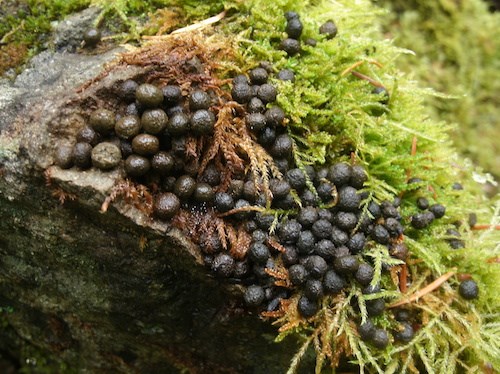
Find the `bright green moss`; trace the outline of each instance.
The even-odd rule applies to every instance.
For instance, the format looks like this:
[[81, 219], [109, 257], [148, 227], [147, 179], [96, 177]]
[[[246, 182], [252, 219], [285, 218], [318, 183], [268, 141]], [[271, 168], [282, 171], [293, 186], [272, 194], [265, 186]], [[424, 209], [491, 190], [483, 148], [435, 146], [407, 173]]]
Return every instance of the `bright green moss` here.
[[[384, 12], [367, 2], [334, 2], [320, 1], [295, 3], [291, 1], [268, 2], [255, 0], [240, 6], [241, 14], [228, 21], [226, 28], [232, 33], [238, 33], [237, 40], [240, 50], [238, 71], [244, 71], [255, 66], [260, 60], [270, 61], [276, 69], [291, 68], [296, 72], [296, 83], [274, 81], [279, 87], [278, 103], [285, 109], [290, 120], [288, 128], [297, 145], [295, 155], [298, 164], [326, 164], [351, 159], [367, 168], [370, 178], [366, 189], [376, 201], [402, 196], [402, 216], [407, 217], [416, 212], [415, 200], [419, 195], [447, 206], [446, 216], [426, 229], [417, 231], [411, 228], [408, 217], [404, 220], [406, 231], [405, 241], [411, 252], [414, 263], [408, 267], [413, 280], [409, 294], [421, 289], [448, 271], [469, 274], [480, 284], [481, 298], [472, 304], [460, 299], [456, 291], [458, 280], [454, 276], [414, 308], [427, 315], [428, 321], [408, 345], [392, 344], [382, 353], [359, 341], [352, 322], [356, 314], [349, 301], [360, 292], [354, 285], [345, 300], [325, 299], [318, 317], [307, 323], [301, 323], [291, 330], [306, 336], [304, 346], [292, 363], [291, 371], [295, 370], [299, 358], [314, 339], [327, 339], [334, 350], [347, 340], [352, 354], [362, 369], [379, 372], [407, 372], [419, 359], [428, 372], [451, 373], [467, 367], [475, 371], [485, 362], [491, 362], [494, 367], [499, 367], [500, 344], [494, 342], [500, 333], [491, 320], [497, 319], [500, 302], [497, 290], [500, 274], [491, 260], [500, 237], [494, 229], [481, 232], [470, 230], [465, 223], [459, 227], [466, 248], [455, 250], [448, 246], [446, 230], [454, 227], [457, 221], [466, 222], [469, 212], [477, 212], [482, 223], [498, 224], [498, 211], [492, 212], [489, 202], [482, 197], [481, 186], [472, 180], [473, 169], [458, 156], [449, 138], [450, 126], [430, 115], [431, 111], [423, 104], [429, 99], [441, 96], [428, 89], [421, 88], [399, 69], [398, 62], [408, 51], [395, 46], [392, 41], [384, 39], [377, 27]], [[300, 55], [289, 58], [277, 48], [284, 34], [286, 9], [301, 13], [305, 36], [318, 39], [318, 47], [304, 46]], [[393, 261], [385, 248], [374, 247], [368, 254], [374, 258], [376, 276], [388, 290], [384, 295], [393, 300], [401, 298], [390, 276], [381, 275], [381, 263]], [[381, 104], [379, 97], [372, 93], [373, 85], [350, 72], [355, 71], [386, 87], [390, 95], [388, 105]], [[318, 32], [319, 25], [332, 18], [340, 28], [338, 34], [333, 40], [324, 40]], [[380, 326], [395, 327], [389, 312], [376, 319]], [[327, 354], [323, 346], [318, 348], [319, 369]], [[424, 181], [416, 186], [406, 184], [409, 177], [419, 177]], [[451, 186], [458, 180], [465, 186], [463, 191], [452, 190]], [[280, 324], [293, 323], [294, 317], [290, 315], [280, 319]], [[361, 306], [362, 319], [366, 316]], [[417, 151], [412, 155], [412, 145]]]
[[393, 10], [380, 20], [385, 31], [394, 37], [398, 45], [412, 49], [416, 55], [407, 55], [399, 61], [399, 68], [411, 74], [423, 84], [432, 87], [437, 91], [456, 96], [454, 100], [447, 100], [437, 97], [427, 97], [426, 102], [434, 119], [443, 119], [458, 126], [452, 131], [452, 136], [461, 153], [471, 158], [479, 165], [496, 176], [500, 176], [500, 155], [497, 139], [499, 134], [498, 122], [500, 103], [496, 93], [500, 91], [500, 42], [497, 36], [500, 32], [500, 14], [487, 12], [487, 2], [480, 0], [473, 0], [460, 2], [446, 1], [411, 1], [386, 0], [379, 2], [384, 6]]

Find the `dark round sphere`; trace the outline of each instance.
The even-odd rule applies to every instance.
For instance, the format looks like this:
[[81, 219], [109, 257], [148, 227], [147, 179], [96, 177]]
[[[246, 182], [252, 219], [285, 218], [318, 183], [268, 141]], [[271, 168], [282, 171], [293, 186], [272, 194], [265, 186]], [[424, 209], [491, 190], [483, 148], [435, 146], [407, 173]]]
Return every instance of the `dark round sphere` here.
[[166, 128], [168, 120], [167, 114], [161, 109], [152, 109], [144, 111], [141, 117], [141, 125], [145, 132], [151, 134], [155, 135], [160, 133]]
[[129, 104], [128, 104], [126, 108], [125, 109], [124, 115], [130, 115], [139, 116], [140, 112], [140, 109], [138, 103], [134, 102]]
[[311, 191], [309, 189], [305, 189], [300, 196], [300, 201], [301, 199], [302, 206], [316, 206], [316, 205], [319, 201], [318, 197]]
[[304, 227], [311, 227], [318, 219], [318, 212], [317, 208], [311, 206], [302, 207], [298, 214], [297, 217], [298, 222]]
[[270, 188], [271, 192], [273, 195], [274, 199], [282, 199], [286, 197], [290, 191], [290, 186], [288, 182], [284, 180], [275, 179], [271, 179], [270, 184]]
[[299, 259], [299, 254], [297, 249], [293, 246], [287, 245], [289, 246], [285, 246], [285, 250], [286, 251], [282, 252], [281, 256], [283, 263], [286, 267], [290, 267], [290, 266], [298, 263]]
[[167, 174], [173, 170], [175, 164], [175, 160], [173, 156], [169, 153], [164, 151], [160, 151], [154, 155], [151, 161], [151, 165], [154, 170], [162, 175]]
[[126, 139], [130, 139], [134, 137], [140, 133], [141, 127], [141, 121], [138, 116], [134, 115], [125, 115], [119, 119], [116, 123], [114, 128], [116, 134], [119, 138]]
[[296, 244], [296, 246], [300, 254], [309, 254], [313, 252], [315, 244], [316, 244], [316, 239], [312, 232], [308, 230], [305, 230], [300, 232]]
[[240, 74], [240, 75], [235, 76], [232, 81], [233, 85], [244, 84], [248, 85], [249, 84], [249, 80], [248, 79], [244, 74]]
[[410, 219], [411, 219], [411, 225], [416, 229], [423, 229], [430, 225], [434, 219], [435, 218], [433, 213], [432, 212], [424, 211], [426, 212], [418, 213], [414, 214]]
[[331, 235], [330, 237], [331, 241], [335, 244], [335, 246], [339, 247], [347, 243], [349, 239], [349, 237], [347, 233], [339, 228], [334, 226], [332, 229]]
[[299, 286], [303, 284], [304, 284], [307, 279], [307, 272], [304, 266], [300, 264], [295, 264], [291, 266], [290, 266], [288, 270], [289, 278], [291, 282], [294, 286]]
[[326, 239], [330, 237], [332, 232], [332, 224], [328, 221], [324, 219], [319, 219], [312, 225], [311, 230], [314, 235], [317, 239]]
[[355, 254], [361, 252], [364, 248], [366, 242], [366, 238], [364, 234], [362, 232], [358, 232], [351, 236], [351, 237], [347, 243], [346, 244], [346, 245], [349, 249], [351, 253]]
[[102, 170], [108, 170], [112, 169], [117, 166], [120, 162], [122, 158], [121, 152], [119, 146], [109, 142], [103, 142], [96, 145], [92, 150], [91, 154], [91, 158], [93, 166]]
[[393, 333], [395, 340], [400, 341], [404, 343], [409, 343], [413, 338], [414, 334], [414, 330], [411, 324], [406, 322], [401, 323], [401, 329], [398, 330]]
[[92, 127], [88, 126], [85, 126], [77, 133], [76, 138], [77, 142], [81, 142], [88, 143], [94, 146], [99, 142], [100, 138], [100, 136]]
[[272, 85], [267, 83], [263, 83], [258, 89], [257, 93], [257, 97], [261, 99], [264, 103], [270, 103], [275, 101], [276, 100], [277, 92], [276, 88]]
[[258, 306], [262, 304], [265, 298], [265, 294], [264, 290], [261, 286], [255, 285], [251, 285], [245, 290], [244, 297], [244, 301], [246, 305], [250, 307], [254, 307]]
[[82, 169], [88, 169], [91, 165], [91, 158], [92, 146], [87, 143], [76, 143], [73, 148], [72, 154], [72, 158], [74, 165]]
[[335, 184], [336, 187], [339, 188], [344, 185], [348, 184], [351, 178], [352, 172], [352, 167], [345, 163], [338, 163], [331, 166], [328, 175], [328, 179]]
[[404, 243], [394, 243], [396, 244], [392, 244], [389, 248], [389, 251], [391, 255], [392, 256], [405, 262], [408, 257], [409, 253], [409, 251], [407, 247]]
[[288, 11], [284, 13], [284, 15], [287, 21], [289, 21], [295, 18], [299, 18], [299, 14], [297, 12], [293, 11]]
[[312, 38], [307, 38], [304, 43], [309, 46], [314, 47], [318, 44], [317, 43], [316, 39]]
[[95, 28], [90, 28], [85, 31], [83, 35], [83, 39], [86, 47], [95, 47], [101, 40], [101, 31]]
[[285, 30], [288, 35], [289, 38], [298, 39], [299, 39], [302, 33], [303, 27], [303, 26], [299, 18], [293, 18], [289, 20], [288, 21]]
[[179, 211], [180, 207], [180, 200], [175, 194], [168, 192], [164, 193], [161, 193], [156, 196], [154, 200], [153, 210], [156, 217], [167, 220], [171, 218]]
[[397, 237], [403, 234], [404, 230], [403, 226], [401, 224], [397, 219], [390, 217], [386, 219], [385, 220], [384, 227], [385, 227], [391, 236], [392, 237]]
[[143, 176], [148, 173], [151, 167], [150, 161], [145, 157], [134, 154], [128, 156], [125, 162], [125, 168], [127, 175], [134, 177], [139, 177]]
[[376, 328], [374, 332], [371, 340], [373, 344], [376, 348], [382, 349], [386, 348], [389, 343], [389, 335], [386, 330], [380, 328]]
[[355, 273], [358, 269], [360, 264], [358, 260], [355, 256], [351, 255], [346, 255], [348, 256], [344, 256], [336, 258], [334, 262], [334, 268], [336, 272], [343, 274], [351, 273]]
[[297, 307], [299, 312], [304, 318], [308, 318], [314, 316], [317, 312], [319, 310], [319, 306], [317, 302], [312, 300], [311, 300], [305, 296], [302, 296], [299, 300], [298, 305]]
[[423, 197], [419, 197], [416, 202], [418, 208], [422, 210], [424, 210], [428, 209], [429, 205], [429, 202], [427, 198]]
[[388, 231], [383, 225], [378, 224], [376, 225], [375, 225], [371, 233], [371, 236], [374, 241], [380, 244], [385, 244], [389, 243], [390, 235]]
[[242, 83], [238, 83], [233, 86], [231, 93], [233, 100], [241, 104], [247, 103], [252, 97], [253, 95], [252, 89], [249, 84]]
[[375, 326], [371, 320], [367, 319], [365, 323], [358, 325], [357, 329], [361, 339], [364, 341], [369, 341], [373, 338], [375, 331]]
[[197, 89], [192, 92], [191, 93], [189, 97], [189, 107], [191, 111], [195, 111], [201, 109], [207, 109], [210, 107], [211, 103], [211, 99], [208, 93], [202, 90], [198, 89]]
[[217, 192], [215, 195], [214, 200], [214, 204], [217, 210], [222, 213], [226, 212], [234, 208], [234, 206], [235, 206], [233, 197], [229, 194], [224, 192]]
[[459, 294], [465, 299], [470, 300], [475, 299], [478, 297], [479, 293], [479, 289], [477, 284], [474, 280], [470, 279], [461, 282], [459, 288]]
[[277, 136], [275, 141], [270, 150], [271, 155], [275, 157], [282, 158], [286, 158], [291, 156], [292, 152], [293, 142], [289, 135], [285, 134], [282, 134]]
[[259, 131], [263, 129], [266, 125], [266, 117], [261, 113], [257, 112], [255, 113], [251, 113], [246, 116], [246, 124], [251, 131]]
[[266, 121], [269, 126], [278, 126], [283, 124], [285, 118], [285, 114], [283, 110], [279, 107], [272, 107], [268, 109], [267, 109], [264, 114], [266, 118]]
[[298, 191], [300, 191], [304, 188], [306, 187], [306, 178], [305, 174], [302, 170], [298, 168], [293, 168], [295, 169], [290, 169], [287, 173], [286, 177], [292, 188]]
[[357, 191], [354, 187], [348, 186], [343, 186], [338, 192], [338, 200], [337, 207], [345, 211], [357, 211], [361, 202], [361, 198]]
[[255, 242], [250, 247], [248, 254], [250, 259], [254, 262], [260, 264], [266, 264], [267, 260], [269, 259], [271, 255], [269, 250], [267, 246], [263, 243]]
[[90, 124], [94, 130], [101, 134], [106, 135], [110, 133], [114, 129], [115, 123], [115, 113], [109, 110], [105, 109], [98, 109], [91, 113], [89, 120]]
[[308, 280], [307, 280], [304, 286], [304, 294], [308, 299], [313, 300], [319, 300], [323, 295], [323, 286], [321, 281], [317, 279], [310, 279]]
[[289, 81], [294, 82], [295, 80], [295, 74], [292, 70], [288, 69], [284, 69], [277, 73], [277, 79], [284, 81]]
[[68, 169], [72, 167], [73, 163], [73, 146], [65, 145], [60, 145], [55, 149], [54, 160], [55, 164], [61, 168], [62, 169]]
[[227, 278], [233, 275], [234, 270], [235, 262], [233, 258], [229, 255], [224, 253], [220, 253], [215, 256], [211, 266], [212, 271], [219, 277]]
[[183, 175], [177, 178], [176, 182], [174, 186], [174, 192], [181, 200], [185, 200], [190, 198], [193, 194], [196, 188], [196, 182], [191, 176], [187, 175]]
[[320, 34], [321, 34], [325, 35], [327, 39], [331, 39], [335, 37], [337, 34], [338, 30], [336, 24], [332, 21], [334, 20], [328, 20], [328, 21], [321, 25], [319, 29]]
[[361, 285], [365, 286], [369, 284], [372, 280], [374, 275], [374, 270], [372, 266], [368, 264], [364, 263], [361, 263], [358, 268], [355, 274], [355, 278]]
[[290, 38], [286, 38], [280, 43], [279, 48], [280, 49], [286, 52], [288, 56], [293, 56], [300, 52], [301, 48], [300, 43], [298, 40]]
[[321, 278], [326, 272], [328, 268], [328, 265], [325, 260], [321, 257], [317, 255], [310, 255], [305, 261], [304, 265], [311, 277], [316, 278]]
[[291, 219], [283, 223], [282, 223], [279, 229], [278, 235], [282, 243], [288, 243], [292, 244], [296, 242], [299, 236], [302, 226], [295, 219]]
[[220, 173], [216, 166], [215, 165], [211, 163], [212, 164], [208, 164], [200, 178], [201, 182], [203, 182], [207, 183], [212, 186], [217, 186], [220, 182]]
[[347, 283], [345, 279], [333, 270], [327, 270], [323, 278], [323, 285], [325, 293], [333, 294], [337, 294], [341, 292], [346, 286], [347, 288]]
[[265, 147], [269, 147], [273, 145], [276, 139], [276, 131], [274, 128], [270, 127], [264, 127], [261, 131], [259, 135], [258, 140], [259, 144], [260, 144]]
[[261, 67], [259, 67], [249, 71], [249, 76], [251, 83], [257, 85], [261, 85], [266, 83], [268, 79], [268, 74], [267, 70]]
[[359, 165], [353, 165], [351, 169], [351, 173], [350, 185], [357, 189], [359, 189], [363, 188], [364, 184], [368, 179], [367, 173], [363, 167]]
[[269, 230], [274, 221], [274, 215], [270, 214], [266, 214], [258, 212], [255, 217], [255, 220], [259, 228], [263, 230]]
[[366, 303], [366, 309], [369, 316], [378, 316], [382, 314], [385, 309], [385, 301], [381, 298], [377, 298], [379, 299], [369, 300]]
[[263, 113], [266, 109], [265, 105], [262, 101], [262, 100], [256, 97], [252, 97], [248, 103], [247, 106], [247, 111], [250, 113]]
[[394, 316], [397, 321], [402, 322], [407, 322], [410, 320], [411, 316], [410, 312], [408, 310], [404, 309], [398, 309], [394, 311]]
[[205, 183], [197, 183], [196, 186], [194, 193], [194, 199], [198, 202], [210, 202], [214, 200], [215, 194], [212, 187], [209, 184]]
[[184, 134], [188, 132], [190, 128], [190, 121], [189, 116], [182, 112], [179, 112], [172, 115], [169, 119], [167, 125], [167, 129], [170, 135], [176, 136]]
[[182, 98], [182, 92], [180, 87], [176, 85], [167, 85], [162, 88], [163, 98], [164, 96], [164, 102], [167, 107], [171, 107], [177, 104]]
[[154, 108], [158, 107], [162, 104], [163, 100], [163, 95], [162, 90], [151, 84], [145, 83], [138, 86], [136, 90], [136, 99], [143, 107], [148, 108]]
[[439, 204], [434, 204], [429, 207], [429, 211], [433, 213], [433, 214], [437, 219], [441, 218], [445, 215], [446, 209], [443, 205]]
[[345, 212], [341, 211], [336, 213], [334, 218], [334, 222], [340, 229], [348, 232], [352, 230], [356, 227], [357, 222], [357, 218], [355, 214], [351, 212]]
[[321, 240], [315, 244], [314, 251], [315, 254], [320, 256], [326, 260], [329, 260], [333, 258], [335, 254], [335, 246], [331, 240], [325, 239]]
[[213, 133], [215, 122], [215, 115], [211, 112], [205, 109], [196, 110], [192, 115], [190, 120], [191, 128], [194, 133], [198, 135], [208, 135]]
[[129, 103], [134, 102], [135, 100], [135, 93], [138, 86], [138, 83], [131, 79], [130, 79], [123, 81], [118, 87], [117, 92], [118, 96], [123, 100]]
[[132, 147], [134, 152], [140, 155], [149, 156], [153, 155], [159, 151], [159, 141], [157, 137], [149, 134], [139, 134], [133, 138], [132, 143]]

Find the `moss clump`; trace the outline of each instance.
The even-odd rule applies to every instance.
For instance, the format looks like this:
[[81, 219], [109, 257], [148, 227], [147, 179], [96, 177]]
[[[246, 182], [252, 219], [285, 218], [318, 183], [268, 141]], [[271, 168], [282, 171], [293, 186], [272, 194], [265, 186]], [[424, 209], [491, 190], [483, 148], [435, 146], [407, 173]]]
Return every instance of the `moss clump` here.
[[457, 127], [452, 130], [452, 137], [461, 153], [468, 157], [498, 178], [500, 174], [500, 154], [496, 140], [498, 136], [498, 122], [500, 103], [496, 93], [500, 91], [500, 41], [493, 36], [500, 34], [500, 14], [488, 12], [486, 1], [474, 0], [463, 2], [441, 1], [411, 1], [385, 0], [378, 3], [392, 10], [382, 18], [384, 31], [393, 37], [398, 45], [412, 49], [416, 54], [404, 56], [397, 65], [404, 71], [412, 75], [424, 85], [429, 86], [442, 93], [455, 96], [452, 100], [436, 96], [426, 97], [426, 103], [434, 119], [443, 119]]
[[[392, 276], [381, 273], [382, 265], [392, 261], [386, 248], [377, 245], [370, 250], [376, 272], [372, 284], [382, 283], [382, 297], [394, 300], [405, 299], [397, 274], [407, 270], [412, 282], [406, 293], [418, 295], [419, 289], [430, 289], [439, 283], [439, 289], [407, 304], [412, 312], [419, 315], [423, 324], [409, 344], [401, 345], [391, 343], [381, 352], [358, 340], [354, 322], [357, 318], [366, 319], [365, 302], [381, 296], [363, 296], [355, 285], [344, 295], [323, 298], [321, 309], [313, 318], [306, 320], [296, 313], [298, 299], [292, 302], [277, 321], [281, 331], [278, 341], [291, 332], [305, 335], [305, 344], [292, 364], [291, 372], [297, 367], [300, 357], [311, 343], [318, 352], [318, 373], [326, 357], [336, 364], [342, 353], [353, 358], [362, 370], [382, 372], [404, 372], [424, 369], [430, 372], [454, 372], [461, 369], [476, 370], [487, 361], [499, 368], [498, 355], [500, 348], [492, 339], [499, 334], [491, 321], [496, 319], [499, 302], [495, 284], [500, 278], [492, 262], [495, 258], [494, 248], [499, 236], [493, 227], [498, 221], [498, 211], [492, 211], [481, 195], [479, 185], [472, 180], [473, 169], [457, 156], [448, 135], [449, 125], [430, 117], [424, 103], [431, 91], [419, 87], [397, 68], [396, 60], [409, 51], [395, 47], [391, 41], [383, 39], [376, 26], [384, 12], [366, 2], [348, 3], [278, 1], [271, 4], [256, 0], [239, 7], [242, 13], [225, 27], [231, 32], [238, 33], [239, 65], [244, 70], [255, 66], [262, 60], [271, 62], [276, 69], [288, 68], [295, 72], [295, 83], [278, 82], [278, 102], [290, 118], [288, 129], [295, 142], [295, 157], [297, 165], [324, 164], [353, 159], [368, 170], [369, 180], [365, 187], [368, 197], [366, 203], [400, 197], [403, 218], [417, 213], [416, 198], [425, 197], [432, 203], [444, 204], [447, 208], [446, 217], [423, 230], [413, 230], [407, 220], [404, 240], [412, 255], [403, 268], [394, 263]], [[303, 46], [300, 54], [290, 57], [276, 47], [285, 36], [285, 12], [292, 9], [302, 15], [304, 37], [319, 40], [316, 47]], [[457, 298], [458, 280], [455, 273], [471, 274], [484, 291], [473, 305]], [[472, 205], [482, 220], [493, 225], [485, 233], [472, 230], [464, 223]], [[338, 26], [338, 34], [333, 40], [326, 40], [319, 35], [319, 25], [332, 18]], [[457, 225], [465, 246], [457, 251], [449, 247], [447, 230]], [[388, 328], [396, 326], [389, 312], [377, 318], [378, 325]], [[373, 91], [373, 86], [383, 86], [390, 94], [386, 105]], [[463, 181], [464, 190], [455, 190], [452, 185], [457, 181]], [[360, 315], [352, 306], [355, 299], [360, 306]], [[418, 178], [416, 183], [408, 183], [411, 178]]]

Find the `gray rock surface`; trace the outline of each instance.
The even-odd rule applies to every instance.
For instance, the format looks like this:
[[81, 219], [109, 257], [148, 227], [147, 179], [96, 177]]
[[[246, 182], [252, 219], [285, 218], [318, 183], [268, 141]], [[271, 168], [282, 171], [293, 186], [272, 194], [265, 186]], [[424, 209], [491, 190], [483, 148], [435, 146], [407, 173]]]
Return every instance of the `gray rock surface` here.
[[[275, 328], [241, 309], [234, 295], [238, 291], [211, 277], [206, 271], [197, 248], [178, 231], [164, 223], [154, 222], [133, 207], [118, 201], [103, 215], [98, 210], [121, 175], [119, 169], [111, 172], [64, 170], [51, 166], [53, 150], [57, 142], [70, 143], [82, 121], [80, 105], [73, 105], [85, 95], [76, 93], [81, 85], [101, 72], [104, 64], [112, 60], [118, 50], [92, 56], [63, 53], [44, 52], [34, 58], [25, 71], [12, 83], [3, 80], [0, 84], [0, 352], [27, 367], [30, 372], [135, 373], [272, 373], [284, 373], [298, 343], [290, 338], [279, 344], [274, 343]], [[84, 92], [93, 101], [101, 90], [109, 90], [115, 81], [133, 76], [139, 70], [130, 68], [112, 74]], [[61, 205], [58, 200], [61, 189], [75, 198]]]

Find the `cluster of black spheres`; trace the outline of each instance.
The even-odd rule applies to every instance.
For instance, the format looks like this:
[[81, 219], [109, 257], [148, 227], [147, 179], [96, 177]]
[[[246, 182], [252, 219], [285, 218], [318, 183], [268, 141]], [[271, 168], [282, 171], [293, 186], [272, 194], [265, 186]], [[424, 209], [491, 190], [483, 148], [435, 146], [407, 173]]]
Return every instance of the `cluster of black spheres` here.
[[[270, 63], [263, 63], [232, 80], [231, 98], [244, 109], [243, 119], [254, 140], [272, 156], [276, 168], [282, 174], [269, 180], [267, 192], [263, 180], [253, 180], [250, 174], [233, 176], [227, 189], [221, 189], [221, 167], [210, 162], [201, 174], [186, 156], [187, 137], [212, 137], [217, 120], [217, 105], [221, 99], [212, 90], [194, 86], [187, 93], [174, 83], [162, 86], [128, 80], [120, 82], [114, 89], [119, 101], [116, 109], [96, 108], [88, 117], [86, 125], [79, 130], [73, 145], [57, 147], [54, 162], [62, 168], [76, 167], [83, 170], [93, 167], [108, 171], [122, 164], [128, 177], [145, 184], [153, 181], [157, 187], [153, 209], [155, 217], [164, 220], [172, 219], [182, 207], [200, 206], [228, 216], [224, 220], [243, 226], [252, 238], [245, 258], [235, 259], [225, 250], [217, 234], [203, 236], [199, 241], [206, 263], [217, 277], [238, 283], [245, 287], [244, 301], [248, 307], [261, 311], [277, 311], [281, 301], [298, 294], [298, 313], [307, 319], [317, 314], [324, 295], [337, 295], [356, 284], [364, 294], [381, 293], [381, 286], [372, 284], [375, 271], [373, 261], [366, 253], [375, 245], [386, 245], [392, 257], [405, 261], [410, 254], [403, 240], [404, 229], [399, 208], [401, 200], [364, 203], [368, 196], [363, 190], [368, 177], [363, 166], [342, 162], [326, 167], [296, 165], [293, 155], [294, 142], [288, 131], [285, 112], [276, 102], [278, 91], [271, 78], [295, 83], [295, 75], [292, 70], [284, 69], [276, 73]], [[369, 319], [358, 325], [359, 337], [382, 349], [389, 343], [390, 335], [386, 329], [376, 327], [372, 318], [381, 315], [385, 309], [384, 298], [375, 298], [365, 303]], [[440, 204], [430, 205], [427, 199], [421, 197], [416, 201], [420, 211], [409, 219], [414, 229], [424, 229], [435, 219], [443, 217], [446, 209]], [[288, 38], [281, 41], [280, 48], [291, 56], [299, 52], [303, 26], [297, 13], [286, 12]], [[414, 334], [410, 312], [401, 309], [394, 312], [400, 328], [391, 333], [396, 341], [409, 342]], [[467, 300], [478, 296], [477, 284], [471, 280], [462, 283], [458, 291]], [[320, 33], [328, 39], [335, 37], [338, 29], [332, 20], [321, 26]], [[463, 242], [450, 232], [450, 245], [457, 247]], [[315, 39], [307, 39], [305, 44], [316, 45]], [[277, 217], [285, 211], [286, 219]]]

